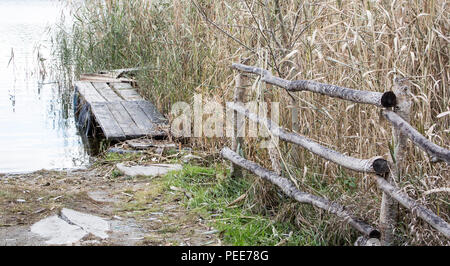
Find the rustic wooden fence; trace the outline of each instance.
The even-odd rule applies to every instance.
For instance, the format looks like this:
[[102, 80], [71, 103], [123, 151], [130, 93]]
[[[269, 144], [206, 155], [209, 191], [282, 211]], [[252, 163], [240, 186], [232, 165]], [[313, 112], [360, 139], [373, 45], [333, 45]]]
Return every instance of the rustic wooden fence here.
[[[232, 68], [239, 71], [237, 76], [233, 102], [227, 105], [233, 112], [233, 128], [232, 148], [223, 148], [221, 152], [222, 157], [232, 162], [232, 176], [241, 176], [241, 169], [245, 169], [264, 179], [276, 185], [286, 194], [301, 203], [311, 204], [327, 211], [337, 216], [363, 234], [363, 244], [378, 243], [389, 245], [393, 245], [395, 224], [397, 220], [398, 203], [421, 218], [446, 237], [450, 239], [450, 227], [448, 223], [428, 209], [411, 198], [395, 185], [395, 180], [402, 175], [404, 152], [407, 138], [431, 156], [431, 161], [450, 163], [450, 151], [431, 142], [423, 136], [408, 123], [411, 101], [408, 96], [409, 87], [404, 80], [395, 79], [394, 91], [382, 93], [357, 90], [305, 80], [290, 81], [273, 76], [268, 70], [242, 64], [233, 64]], [[392, 124], [393, 128], [395, 147], [395, 157], [388, 161], [379, 156], [367, 159], [360, 159], [348, 156], [323, 146], [308, 138], [281, 128], [271, 120], [250, 112], [243, 104], [247, 80], [249, 74], [259, 75], [262, 82], [278, 86], [290, 92], [301, 91], [309, 91], [358, 103], [371, 104], [381, 108], [383, 116]], [[243, 122], [239, 121], [239, 117], [246, 117], [252, 121], [264, 125], [273, 136], [285, 141], [298, 145], [323, 158], [353, 171], [373, 174], [379, 188], [383, 191], [380, 216], [379, 230], [356, 218], [342, 206], [327, 199], [300, 191], [291, 180], [281, 176], [278, 154], [269, 148], [273, 171], [266, 169], [259, 165], [240, 156], [237, 152], [244, 144], [242, 136]], [[367, 241], [370, 239], [377, 239], [382, 241]]]

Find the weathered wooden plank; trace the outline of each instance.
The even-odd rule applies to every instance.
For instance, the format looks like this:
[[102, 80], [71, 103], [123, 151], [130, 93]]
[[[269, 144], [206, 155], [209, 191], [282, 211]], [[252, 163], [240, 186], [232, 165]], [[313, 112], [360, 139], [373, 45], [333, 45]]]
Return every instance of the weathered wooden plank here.
[[137, 102], [152, 123], [159, 124], [163, 124], [167, 123], [167, 119], [161, 114], [153, 104], [147, 101], [139, 101]]
[[115, 78], [106, 74], [82, 74], [80, 75], [80, 79], [81, 81], [100, 82], [133, 82], [133, 80], [132, 79], [124, 78]]
[[129, 101], [144, 101], [144, 98], [138, 93], [136, 89], [123, 89], [121, 90], [117, 90], [117, 91], [124, 100]]
[[115, 93], [107, 83], [103, 82], [92, 82], [92, 84], [97, 91], [109, 102], [118, 102], [123, 100], [120, 96]]
[[133, 89], [132, 85], [130, 83], [116, 82], [110, 82], [109, 85], [113, 88], [117, 90], [128, 89]]
[[144, 99], [135, 88], [134, 89], [130, 83], [127, 83], [115, 82], [109, 84], [111, 87], [115, 89], [117, 93], [121, 95], [122, 98], [129, 101], [144, 101]]
[[106, 138], [108, 139], [117, 140], [125, 139], [125, 135], [123, 131], [119, 125], [116, 121], [113, 115], [109, 109], [106, 103], [91, 103], [91, 108], [93, 112], [98, 123], [102, 129]]
[[132, 118], [125, 108], [124, 108], [122, 104], [118, 104], [117, 102], [115, 103], [107, 103], [107, 105], [110, 111], [114, 117], [116, 121], [121, 128], [123, 132], [127, 138], [135, 138], [146, 135], [145, 134], [145, 133], [142, 129], [137, 126]]
[[122, 104], [128, 112], [133, 119], [133, 120], [139, 128], [140, 128], [144, 131], [146, 135], [153, 135], [155, 134], [157, 130], [157, 126], [149, 120], [149, 119], [145, 113], [141, 108], [137, 102], [129, 102], [123, 101]]
[[90, 103], [99, 102], [106, 102], [105, 98], [101, 96], [90, 82], [82, 81], [79, 81], [75, 82], [75, 87], [76, 89], [86, 101]]

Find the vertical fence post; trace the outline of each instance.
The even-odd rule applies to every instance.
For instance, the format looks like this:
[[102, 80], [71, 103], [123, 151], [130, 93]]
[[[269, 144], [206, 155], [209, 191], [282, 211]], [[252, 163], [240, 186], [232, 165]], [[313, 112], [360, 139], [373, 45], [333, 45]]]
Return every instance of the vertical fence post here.
[[[291, 123], [291, 128], [293, 132], [298, 133], [300, 134], [300, 130], [299, 111], [299, 103], [298, 99], [292, 97], [291, 100]], [[294, 145], [291, 151], [291, 155], [294, 161], [298, 162], [302, 162], [303, 161], [301, 157], [302, 149]], [[298, 97], [299, 93], [296, 93], [295, 97]]]
[[[283, 174], [282, 173], [281, 159], [281, 155], [279, 153], [278, 147], [275, 145], [278, 145], [278, 141], [273, 141], [273, 137], [272, 133], [268, 129], [270, 139], [267, 147], [268, 151], [269, 157], [271, 161], [273, 171], [279, 175]], [[275, 108], [274, 103], [272, 103], [271, 108], [271, 114], [274, 114], [274, 110]], [[275, 115], [279, 115], [278, 110]], [[272, 120], [275, 117], [271, 117]], [[265, 115], [269, 115], [268, 113]]]
[[[382, 244], [388, 246], [394, 244], [394, 233], [397, 221], [398, 221], [398, 213], [399, 203], [392, 198], [386, 193], [383, 192], [380, 214], [380, 228], [382, 236]], [[407, 137], [394, 127], [392, 126], [394, 138], [394, 155], [392, 158], [392, 168], [387, 180], [389, 183], [394, 184], [398, 182], [404, 174], [404, 159], [407, 141]], [[408, 79], [403, 79], [395, 78], [394, 83], [394, 89], [393, 91], [396, 97], [396, 103], [394, 109], [394, 111], [407, 122], [410, 123], [410, 111], [412, 103], [410, 96], [410, 85]]]
[[[244, 138], [243, 138], [245, 127], [244, 117], [240, 115], [235, 111], [233, 111], [233, 118], [232, 123], [233, 127], [232, 136], [232, 150], [239, 154], [240, 154], [239, 150], [243, 149]], [[233, 101], [236, 104], [243, 104], [245, 96], [247, 84], [248, 83], [247, 78], [243, 73], [238, 73], [235, 79], [235, 87]], [[231, 169], [231, 177], [242, 177], [242, 169], [239, 165], [232, 164]]]

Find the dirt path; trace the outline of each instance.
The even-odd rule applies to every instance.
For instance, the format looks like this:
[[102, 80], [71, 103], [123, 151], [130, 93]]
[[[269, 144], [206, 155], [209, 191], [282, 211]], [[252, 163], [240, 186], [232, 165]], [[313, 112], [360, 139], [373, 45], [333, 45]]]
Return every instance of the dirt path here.
[[162, 177], [148, 178], [113, 177], [114, 166], [64, 172], [50, 171], [41, 171], [30, 174], [14, 175], [0, 175], [0, 245], [47, 245], [46, 239], [31, 232], [30, 227], [35, 223], [47, 217], [60, 214], [61, 210], [65, 208], [97, 216], [106, 219], [110, 225], [109, 238], [103, 239], [90, 234], [71, 245], [220, 245], [221, 243], [213, 231], [201, 217], [187, 210], [182, 204], [182, 200], [185, 195], [181, 192], [172, 190], [166, 187]]

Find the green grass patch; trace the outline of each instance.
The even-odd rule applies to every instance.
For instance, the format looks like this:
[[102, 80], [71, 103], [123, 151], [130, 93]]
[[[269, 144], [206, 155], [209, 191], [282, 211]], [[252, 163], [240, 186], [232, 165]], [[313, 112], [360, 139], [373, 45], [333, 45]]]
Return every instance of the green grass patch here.
[[173, 186], [185, 189], [193, 195], [190, 199], [186, 199], [185, 203], [188, 208], [196, 212], [204, 218], [211, 221], [211, 225], [220, 232], [224, 242], [227, 244], [239, 246], [248, 245], [252, 246], [257, 245], [322, 245], [327, 244], [317, 236], [317, 232], [306, 228], [300, 230], [294, 224], [289, 221], [282, 222], [278, 221], [272, 217], [255, 213], [251, 209], [244, 201], [233, 206], [229, 206], [232, 202], [248, 191], [251, 185], [250, 181], [244, 178], [238, 179], [228, 178], [228, 174], [223, 165], [215, 165], [211, 167], [202, 167], [190, 165], [185, 165], [183, 170], [171, 173], [165, 177], [168, 187]]

